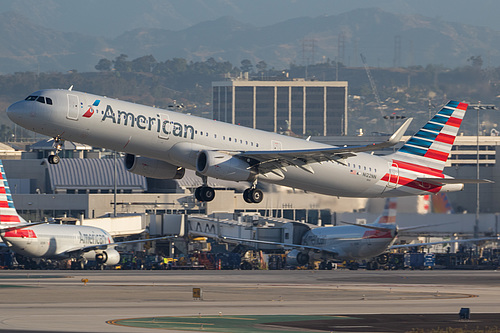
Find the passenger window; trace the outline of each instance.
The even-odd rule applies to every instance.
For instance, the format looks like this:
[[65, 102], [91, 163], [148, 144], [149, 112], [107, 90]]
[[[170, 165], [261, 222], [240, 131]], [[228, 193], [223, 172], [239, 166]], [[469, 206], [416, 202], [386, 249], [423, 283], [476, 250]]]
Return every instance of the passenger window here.
[[231, 139], [233, 138], [229, 137], [229, 141], [233, 140]]
[[366, 171], [366, 166], [364, 166], [364, 170]]
[[223, 140], [225, 140], [225, 136], [223, 136]]
[[203, 132], [201, 131], [200, 130], [200, 135], [203, 136]]
[[256, 143], [256, 147], [259, 147], [259, 145], [260, 144]]
[[49, 105], [53, 105], [52, 99], [47, 97], [46, 99], [46, 103]]

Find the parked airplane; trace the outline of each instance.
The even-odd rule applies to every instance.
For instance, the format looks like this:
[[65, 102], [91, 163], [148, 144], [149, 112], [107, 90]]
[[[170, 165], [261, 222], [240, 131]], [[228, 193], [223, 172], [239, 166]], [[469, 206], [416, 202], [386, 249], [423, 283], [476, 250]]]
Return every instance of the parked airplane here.
[[258, 180], [329, 195], [352, 197], [393, 197], [463, 190], [464, 183], [476, 182], [480, 180], [454, 179], [442, 173], [468, 104], [451, 101], [447, 104], [397, 152], [387, 156], [378, 156], [365, 153], [397, 144], [411, 122], [411, 117], [385, 142], [365, 146], [347, 147], [337, 147], [216, 121], [71, 90], [68, 90], [41, 90], [33, 93], [24, 100], [15, 103], [8, 107], [7, 114], [12, 121], [28, 129], [55, 138], [55, 155], [50, 156], [49, 163], [58, 163], [62, 140], [68, 140], [127, 153], [124, 163], [130, 172], [153, 178], [178, 179], [183, 177], [185, 168], [196, 170], [205, 184], [195, 190], [195, 197], [201, 201], [212, 201], [215, 195], [215, 190], [207, 185], [207, 177], [236, 181], [250, 181], [253, 185], [245, 191], [243, 197], [247, 203], [260, 203], [263, 197], [262, 191], [256, 188]]
[[375, 258], [382, 261], [387, 260], [387, 256], [380, 256], [393, 249], [419, 247], [439, 244], [460, 243], [468, 243], [484, 241], [499, 241], [499, 237], [486, 237], [470, 239], [461, 239], [423, 243], [393, 245], [398, 234], [405, 231], [426, 227], [432, 225], [422, 225], [399, 228], [396, 223], [397, 205], [397, 198], [387, 198], [382, 214], [371, 224], [356, 224], [343, 221], [346, 225], [319, 227], [313, 227], [302, 236], [301, 244], [297, 244], [240, 238], [206, 233], [195, 231], [190, 231], [191, 235], [210, 237], [216, 239], [227, 242], [253, 246], [257, 244], [273, 245], [290, 250], [287, 255], [286, 262], [288, 266], [301, 266], [310, 265], [315, 261], [321, 261], [321, 268], [331, 269], [333, 262], [348, 261], [351, 268], [356, 268], [359, 260]]
[[115, 242], [108, 232], [100, 228], [88, 226], [49, 224], [45, 222], [35, 223], [28, 223], [20, 216], [15, 209], [7, 179], [4, 170], [2, 161], [0, 159], [0, 236], [4, 242], [13, 252], [27, 257], [41, 259], [64, 259], [73, 258], [82, 269], [87, 260], [95, 260], [99, 266], [112, 266], [120, 263], [120, 253], [114, 248], [118, 245], [142, 242], [161, 239], [173, 238], [175, 237], [164, 237], [149, 239], [119, 242]]
[[219, 239], [229, 242], [245, 244], [261, 244], [274, 245], [285, 248], [292, 249], [287, 255], [286, 261], [289, 266], [303, 266], [315, 261], [322, 261], [321, 265], [325, 268], [331, 268], [332, 262], [346, 261], [366, 259], [375, 257], [388, 251], [391, 245], [395, 240], [398, 233], [396, 222], [397, 203], [396, 198], [387, 198], [383, 213], [371, 224], [355, 224], [312, 228], [303, 235], [302, 240], [300, 244], [283, 243], [277, 242], [253, 240], [231, 237], [203, 234], [196, 232], [191, 233]]

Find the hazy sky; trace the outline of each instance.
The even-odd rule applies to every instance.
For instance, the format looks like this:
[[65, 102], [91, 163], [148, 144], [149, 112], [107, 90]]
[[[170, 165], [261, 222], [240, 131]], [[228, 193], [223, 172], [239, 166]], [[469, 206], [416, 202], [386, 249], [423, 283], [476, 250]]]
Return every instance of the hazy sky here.
[[335, 15], [358, 8], [377, 7], [393, 13], [418, 14], [442, 20], [484, 26], [500, 31], [500, 20], [498, 16], [500, 9], [500, 1], [496, 0], [410, 0], [274, 0], [84, 0], [0, 0], [0, 11], [17, 11], [36, 23], [55, 30], [77, 32], [97, 36], [115, 37], [126, 31], [141, 27], [180, 30], [200, 22], [229, 15], [240, 21], [258, 26], [268, 25], [301, 16]]

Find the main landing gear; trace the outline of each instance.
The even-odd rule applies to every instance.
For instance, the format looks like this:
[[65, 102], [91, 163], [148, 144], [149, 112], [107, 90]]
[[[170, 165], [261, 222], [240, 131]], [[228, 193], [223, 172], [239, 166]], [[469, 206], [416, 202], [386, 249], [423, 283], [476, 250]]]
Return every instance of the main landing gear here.
[[203, 185], [195, 189], [195, 197], [198, 201], [205, 202], [209, 202], [213, 200], [215, 196], [215, 191], [212, 187], [208, 186], [207, 178], [209, 177], [205, 176], [198, 174], [202, 179], [203, 183]]
[[53, 155], [49, 155], [48, 158], [48, 162], [51, 164], [57, 164], [60, 162], [60, 158], [58, 155], [58, 153], [62, 150], [63, 140], [58, 136], [54, 138], [54, 142], [53, 147], [54, 145], [55, 152]]
[[252, 186], [252, 187], [245, 190], [243, 194], [243, 198], [245, 202], [250, 203], [260, 203], [263, 199], [263, 192], [259, 189], [255, 188], [255, 186]]
[[[194, 194], [196, 199], [201, 202], [208, 202], [212, 201], [215, 197], [215, 190], [207, 184], [207, 176], [201, 176], [203, 181], [203, 185], [197, 188], [196, 189]], [[262, 202], [263, 198], [263, 192], [259, 189], [256, 188], [256, 181], [252, 186], [244, 191], [243, 195], [243, 199], [248, 203], [258, 203]]]

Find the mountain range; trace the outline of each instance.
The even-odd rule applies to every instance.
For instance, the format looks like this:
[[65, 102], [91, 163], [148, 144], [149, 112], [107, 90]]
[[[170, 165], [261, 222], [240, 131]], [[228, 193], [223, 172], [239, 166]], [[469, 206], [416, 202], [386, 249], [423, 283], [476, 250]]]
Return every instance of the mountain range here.
[[[37, 24], [18, 12], [4, 12], [0, 14], [0, 73], [9, 73], [20, 71], [95, 71], [94, 67], [101, 58], [113, 59], [121, 54], [129, 55], [129, 60], [151, 54], [159, 61], [179, 57], [194, 61], [204, 61], [211, 57], [219, 61], [229, 61], [237, 67], [243, 59], [249, 59], [254, 64], [263, 59], [269, 66], [278, 69], [288, 68], [290, 64], [308, 64], [338, 59], [347, 66], [362, 66], [359, 54], [365, 54], [368, 65], [377, 67], [442, 65], [446, 67], [467, 66], [469, 57], [481, 55], [485, 66], [497, 66], [500, 62], [500, 32], [492, 29], [417, 15], [396, 14], [377, 8], [362, 8], [336, 15], [326, 15], [315, 17], [301, 17], [263, 26], [258, 26], [243, 22], [229, 16], [201, 22], [179, 30], [156, 28], [137, 28], [124, 32], [116, 37], [97, 36], [76, 32], [63, 32]], [[79, 24], [92, 24], [92, 17], [75, 20]]]

